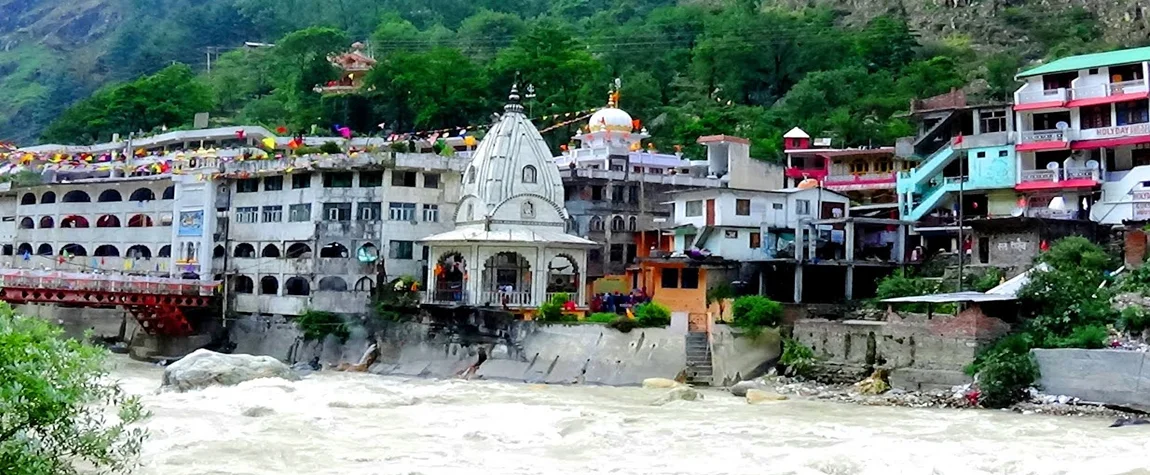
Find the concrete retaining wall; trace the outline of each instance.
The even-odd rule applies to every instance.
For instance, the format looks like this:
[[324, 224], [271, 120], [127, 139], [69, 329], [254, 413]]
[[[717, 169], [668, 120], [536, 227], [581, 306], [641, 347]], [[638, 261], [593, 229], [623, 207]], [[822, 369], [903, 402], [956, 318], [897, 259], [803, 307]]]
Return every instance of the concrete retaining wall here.
[[712, 360], [714, 380], [715, 385], [726, 386], [763, 375], [776, 363], [782, 351], [780, 334], [775, 330], [764, 330], [754, 337], [726, 325], [714, 325], [712, 333]]
[[1136, 406], [1150, 409], [1150, 354], [1128, 351], [1110, 350], [1058, 349], [1036, 349], [1031, 351], [1037, 361], [1041, 372], [1039, 384], [1045, 394], [1073, 396], [1088, 401]]
[[[82, 338], [87, 331], [91, 331], [94, 337], [115, 337], [119, 335], [120, 327], [124, 320], [125, 312], [122, 308], [103, 308], [65, 307], [53, 305], [28, 304], [13, 306], [16, 312], [24, 315], [38, 317], [62, 326], [67, 337], [76, 338]], [[124, 338], [129, 340], [138, 330], [138, 323], [129, 315], [127, 319]]]

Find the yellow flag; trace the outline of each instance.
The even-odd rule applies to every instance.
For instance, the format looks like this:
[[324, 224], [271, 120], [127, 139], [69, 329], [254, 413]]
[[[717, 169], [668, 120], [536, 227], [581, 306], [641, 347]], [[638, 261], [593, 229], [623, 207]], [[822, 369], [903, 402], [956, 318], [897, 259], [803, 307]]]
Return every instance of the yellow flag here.
[[276, 143], [275, 139], [270, 137], [267, 137], [262, 140], [262, 144], [266, 147], [265, 148], [271, 149], [275, 149]]
[[628, 319], [635, 319], [634, 314], [633, 314], [631, 309], [629, 308], [627, 309], [626, 310], [626, 314]]

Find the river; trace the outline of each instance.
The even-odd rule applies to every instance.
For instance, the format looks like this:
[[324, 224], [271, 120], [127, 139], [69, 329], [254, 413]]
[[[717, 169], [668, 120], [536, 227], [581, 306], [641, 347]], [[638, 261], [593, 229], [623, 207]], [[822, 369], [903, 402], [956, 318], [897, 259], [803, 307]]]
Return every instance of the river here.
[[650, 405], [661, 391], [636, 388], [530, 385], [498, 382], [385, 378], [366, 374], [318, 373], [297, 382], [266, 380], [184, 393], [158, 392], [162, 368], [118, 358], [112, 373], [129, 393], [140, 395], [153, 416], [146, 423], [151, 435], [143, 449], [141, 475], [277, 474], [655, 474], [792, 474], [796, 475], [911, 474], [1019, 474], [1150, 475], [1150, 425], [1108, 429], [1109, 420], [1020, 414], [992, 411], [867, 407], [816, 401], [793, 401], [751, 406], [721, 390], [707, 391], [703, 401]]

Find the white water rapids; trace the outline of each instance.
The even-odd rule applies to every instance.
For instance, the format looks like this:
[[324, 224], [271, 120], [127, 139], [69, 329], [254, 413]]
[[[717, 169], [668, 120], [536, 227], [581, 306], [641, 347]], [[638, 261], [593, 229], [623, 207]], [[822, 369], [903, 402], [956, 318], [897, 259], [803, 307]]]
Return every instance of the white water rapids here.
[[870, 407], [811, 401], [792, 401], [752, 406], [724, 391], [707, 391], [703, 401], [650, 405], [663, 391], [632, 388], [533, 385], [475, 381], [382, 378], [374, 375], [321, 372], [295, 382], [271, 379], [184, 393], [157, 392], [163, 368], [117, 358], [113, 374], [128, 392], [140, 395], [153, 416], [145, 423], [151, 434], [142, 451], [142, 475], [277, 474], [492, 474], [792, 474], [796, 475], [901, 474], [1018, 474], [1150, 475], [1150, 426], [1106, 428], [1111, 420], [975, 411]]

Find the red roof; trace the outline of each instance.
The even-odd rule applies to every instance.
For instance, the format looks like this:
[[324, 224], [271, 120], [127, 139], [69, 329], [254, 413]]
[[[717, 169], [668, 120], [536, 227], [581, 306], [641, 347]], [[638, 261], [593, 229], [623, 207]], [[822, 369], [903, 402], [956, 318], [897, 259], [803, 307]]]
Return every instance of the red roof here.
[[1056, 189], [1079, 188], [1093, 188], [1100, 183], [1092, 179], [1070, 179], [1072, 180], [1052, 181], [1044, 181], [1026, 182], [1019, 184], [1014, 188], [1018, 191], [1027, 191]]
[[1014, 106], [1014, 111], [1019, 111], [1066, 107], [1068, 104], [1064, 101], [1058, 100], [1060, 101], [1049, 101], [1030, 103], [1018, 104]]
[[1026, 143], [1016, 145], [1016, 151], [1036, 151], [1059, 150], [1069, 149], [1070, 143], [1063, 141], [1058, 141], [1046, 141]]
[[1138, 92], [1140, 93], [1121, 94], [1073, 100], [1066, 103], [1067, 107], [1083, 107], [1095, 105], [1147, 99], [1150, 95], [1150, 92]]
[[1070, 148], [1076, 150], [1082, 150], [1100, 148], [1111, 148], [1126, 145], [1132, 145], [1150, 143], [1150, 135], [1143, 135], [1141, 136], [1125, 137], [1106, 139], [1102, 139], [1075, 141]]

